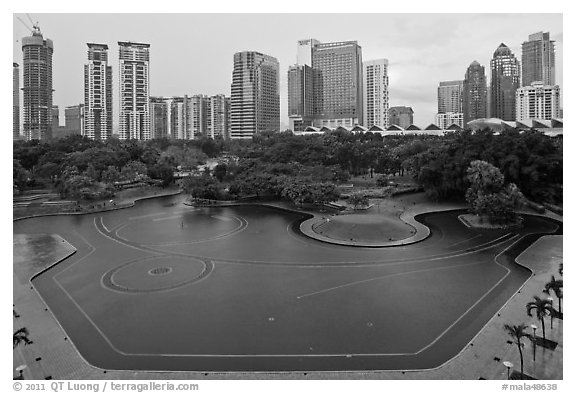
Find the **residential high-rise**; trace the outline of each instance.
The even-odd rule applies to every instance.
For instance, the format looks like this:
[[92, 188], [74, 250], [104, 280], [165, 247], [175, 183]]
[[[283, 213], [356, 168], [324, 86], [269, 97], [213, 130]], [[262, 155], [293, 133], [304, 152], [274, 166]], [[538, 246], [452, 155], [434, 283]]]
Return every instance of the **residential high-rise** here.
[[150, 96], [150, 129], [151, 139], [158, 138], [168, 138], [170, 134], [170, 122], [171, 98], [167, 97], [158, 97]]
[[224, 139], [229, 139], [228, 130], [229, 126], [228, 124], [229, 100], [222, 94], [221, 94], [210, 97], [210, 121], [209, 125], [208, 136], [212, 138], [221, 137]]
[[302, 131], [308, 126], [312, 126], [314, 112], [313, 107], [314, 102], [313, 77], [314, 73], [312, 68], [307, 65], [294, 65], [289, 67], [288, 74], [288, 106], [289, 128], [294, 131]]
[[20, 140], [20, 84], [19, 80], [20, 76], [19, 67], [18, 63], [13, 62], [13, 140]]
[[487, 118], [487, 86], [485, 72], [485, 68], [476, 61], [473, 61], [467, 69], [463, 83], [463, 102], [464, 124], [466, 125], [469, 121], [480, 118]]
[[538, 81], [545, 85], [555, 85], [555, 50], [554, 41], [551, 41], [549, 33], [538, 32], [530, 35], [528, 41], [522, 43], [522, 86], [531, 86], [532, 82]]
[[389, 80], [388, 75], [388, 59], [379, 59], [363, 62], [363, 104], [364, 116], [363, 125], [368, 128], [376, 125], [384, 128], [388, 127], [389, 96], [388, 91]]
[[60, 131], [59, 118], [59, 108], [57, 105], [53, 105], [51, 109], [51, 138]]
[[506, 121], [514, 121], [516, 118], [515, 111], [516, 107], [515, 103], [516, 91], [520, 86], [520, 63], [508, 47], [502, 42], [494, 53], [491, 63], [490, 114], [491, 117], [499, 118]]
[[389, 125], [396, 125], [404, 129], [413, 124], [413, 116], [414, 112], [411, 107], [401, 106], [390, 107], [389, 110], [388, 121]]
[[539, 81], [531, 83], [531, 86], [524, 86], [518, 89], [516, 93], [516, 120], [521, 121], [531, 119], [537, 119], [548, 120], [561, 117], [560, 110], [560, 88], [558, 85], [552, 86], [543, 84]]
[[119, 49], [120, 107], [119, 130], [119, 139], [130, 139], [147, 140], [151, 138], [150, 127], [149, 98], [149, 44], [118, 41]]
[[318, 43], [312, 47], [312, 68], [316, 70], [314, 82], [314, 116], [316, 125], [329, 127], [361, 125], [363, 121], [363, 104], [362, 49], [356, 41], [344, 41], [346, 42]]
[[463, 80], [455, 80], [453, 81], [446, 81], [440, 82], [438, 88], [437, 92], [438, 98], [438, 113], [462, 113], [462, 102]]
[[108, 65], [108, 45], [104, 44], [87, 43], [88, 49], [88, 64], [84, 64], [84, 106], [85, 114], [83, 135], [91, 139], [98, 140], [104, 140], [108, 139], [112, 136], [113, 126], [112, 92], [112, 67]]
[[65, 126], [67, 135], [82, 135], [82, 132], [85, 128], [85, 104], [77, 104], [79, 105], [69, 106], [65, 108]]
[[249, 139], [256, 133], [263, 131], [279, 131], [280, 125], [279, 73], [279, 63], [277, 59], [268, 55], [252, 51], [234, 53], [234, 64], [231, 89], [231, 139]]
[[463, 84], [463, 80], [455, 80], [453, 81], [444, 81], [440, 82], [437, 90], [438, 104], [438, 112], [435, 117], [435, 124], [442, 129], [446, 129], [454, 123], [463, 128], [463, 107], [462, 102]]
[[34, 30], [31, 36], [22, 38], [23, 63], [23, 126], [24, 136], [26, 140], [31, 140], [36, 139], [43, 140], [51, 138], [52, 124], [52, 119], [51, 112], [53, 100], [52, 67], [53, 43], [51, 39], [44, 39], [40, 29], [34, 25]]
[[185, 99], [184, 97], [172, 97], [170, 100], [170, 115], [169, 130], [168, 134], [170, 139], [185, 139], [187, 123], [186, 119], [187, 115]]
[[210, 123], [210, 101], [208, 96], [204, 95], [194, 95], [189, 97], [187, 101], [188, 106], [187, 111], [188, 119], [187, 123], [189, 127], [187, 139], [197, 139], [203, 136], [207, 136]]

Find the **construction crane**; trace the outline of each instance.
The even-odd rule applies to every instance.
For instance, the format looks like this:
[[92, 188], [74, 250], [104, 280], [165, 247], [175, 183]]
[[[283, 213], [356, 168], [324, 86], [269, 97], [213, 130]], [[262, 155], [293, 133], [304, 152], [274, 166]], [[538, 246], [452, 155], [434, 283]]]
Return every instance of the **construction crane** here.
[[33, 34], [41, 34], [40, 28], [39, 26], [39, 22], [34, 23], [32, 19], [29, 14], [26, 14], [32, 26], [32, 28], [25, 22], [19, 17], [17, 15], [17, 19]]

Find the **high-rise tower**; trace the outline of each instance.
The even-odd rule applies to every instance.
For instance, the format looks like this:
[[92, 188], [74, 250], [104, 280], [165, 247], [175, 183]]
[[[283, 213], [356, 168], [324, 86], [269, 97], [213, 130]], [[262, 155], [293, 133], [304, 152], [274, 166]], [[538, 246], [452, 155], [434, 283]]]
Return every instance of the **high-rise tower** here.
[[366, 128], [375, 125], [385, 128], [388, 127], [389, 98], [388, 93], [388, 59], [380, 59], [363, 62], [363, 103], [364, 117], [363, 124]]
[[314, 71], [309, 65], [294, 65], [289, 67], [288, 74], [288, 104], [289, 128], [294, 131], [303, 131], [307, 126], [311, 126], [314, 113], [313, 109], [314, 99], [313, 79]]
[[315, 124], [319, 126], [337, 127], [341, 125], [350, 126], [363, 123], [363, 98], [362, 61], [362, 49], [355, 40], [346, 42], [324, 43], [315, 44], [312, 48], [312, 68], [316, 70], [314, 85], [314, 96]]
[[82, 134], [91, 139], [100, 140], [105, 140], [111, 137], [113, 124], [112, 93], [112, 67], [108, 65], [108, 46], [105, 44], [88, 43], [88, 59], [89, 63], [84, 65], [84, 91], [85, 95], [84, 114], [84, 130], [82, 130]]
[[40, 30], [36, 25], [31, 36], [22, 38], [23, 63], [23, 120], [24, 136], [26, 140], [38, 139], [41, 140], [50, 139], [52, 130], [52, 118], [51, 114], [53, 98], [52, 79], [52, 65], [53, 43], [51, 39], [44, 39]]
[[463, 84], [463, 102], [464, 122], [465, 126], [469, 121], [480, 118], [486, 118], [487, 114], [487, 86], [485, 72], [485, 68], [476, 61], [473, 61], [466, 72]]
[[277, 59], [271, 56], [252, 51], [244, 51], [235, 54], [231, 90], [231, 139], [249, 139], [256, 133], [263, 131], [278, 131], [280, 127], [279, 71], [279, 64]]
[[492, 117], [499, 118], [506, 121], [515, 121], [516, 117], [515, 113], [516, 107], [515, 103], [516, 91], [520, 86], [520, 64], [512, 52], [505, 44], [501, 43], [494, 53], [491, 64], [490, 112]]
[[151, 138], [150, 127], [149, 98], [149, 44], [129, 42], [118, 42], [119, 48], [120, 102], [119, 139], [130, 139], [147, 140]]
[[13, 62], [13, 140], [20, 140], [20, 84], [19, 80], [20, 76], [19, 67], [18, 63]]
[[464, 128], [463, 115], [463, 105], [462, 101], [463, 87], [463, 80], [456, 80], [454, 81], [446, 81], [440, 82], [437, 90], [438, 104], [438, 111], [435, 117], [435, 124], [442, 129], [444, 129], [454, 124]]
[[532, 82], [541, 82], [545, 85], [555, 85], [555, 52], [554, 41], [550, 40], [549, 33], [538, 32], [534, 34], [529, 35], [529, 40], [522, 44], [522, 86], [531, 86]]
[[456, 80], [454, 81], [446, 81], [440, 82], [437, 90], [438, 100], [438, 113], [462, 113], [462, 104], [463, 80]]

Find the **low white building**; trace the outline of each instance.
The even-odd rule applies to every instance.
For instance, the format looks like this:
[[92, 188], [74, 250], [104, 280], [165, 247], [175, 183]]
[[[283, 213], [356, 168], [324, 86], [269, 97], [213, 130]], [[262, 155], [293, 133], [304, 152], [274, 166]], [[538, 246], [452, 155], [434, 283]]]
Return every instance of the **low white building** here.
[[550, 120], [554, 118], [560, 118], [560, 87], [557, 85], [545, 85], [541, 82], [534, 82], [529, 86], [525, 86], [516, 90], [516, 121], [522, 121], [532, 119]]

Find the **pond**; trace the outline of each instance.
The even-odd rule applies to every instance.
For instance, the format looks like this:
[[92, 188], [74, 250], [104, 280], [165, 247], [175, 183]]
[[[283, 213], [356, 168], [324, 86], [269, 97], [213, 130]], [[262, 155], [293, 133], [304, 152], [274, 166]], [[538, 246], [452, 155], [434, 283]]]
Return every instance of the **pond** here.
[[471, 230], [458, 221], [458, 211], [422, 215], [416, 218], [431, 229], [431, 235], [422, 242], [403, 247], [367, 248], [333, 245], [310, 239], [299, 232], [299, 224], [306, 215], [263, 206], [193, 207], [183, 205], [181, 195], [141, 201], [132, 208], [80, 216], [54, 216], [14, 221], [14, 235], [58, 234], [78, 250], [73, 256], [35, 276], [32, 283], [87, 362], [102, 369], [143, 370], [249, 371], [396, 370], [435, 368], [458, 354], [530, 276], [530, 271], [514, 263], [514, 258], [542, 234], [561, 233], [561, 222], [525, 215], [523, 228], [507, 230]]

